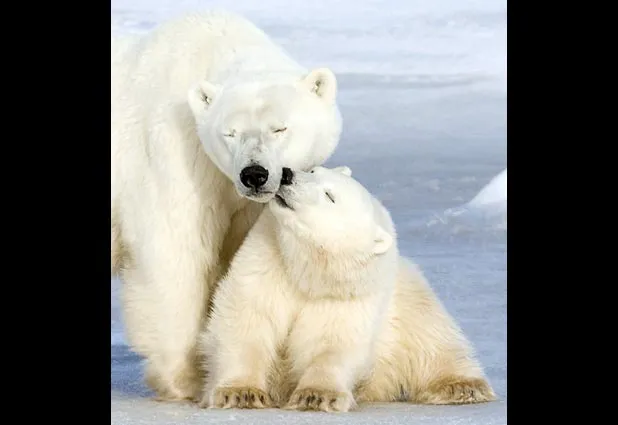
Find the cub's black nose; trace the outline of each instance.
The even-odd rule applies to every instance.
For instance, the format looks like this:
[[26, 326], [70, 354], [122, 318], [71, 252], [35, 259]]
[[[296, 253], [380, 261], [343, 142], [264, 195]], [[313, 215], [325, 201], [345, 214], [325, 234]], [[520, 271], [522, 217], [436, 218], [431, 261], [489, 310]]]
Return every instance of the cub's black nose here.
[[264, 185], [267, 182], [269, 173], [265, 168], [259, 165], [254, 165], [243, 168], [240, 173], [240, 178], [241, 182], [245, 187], [250, 188], [257, 189]]
[[291, 185], [292, 183], [294, 174], [290, 168], [284, 167], [282, 170], [282, 174], [281, 185]]

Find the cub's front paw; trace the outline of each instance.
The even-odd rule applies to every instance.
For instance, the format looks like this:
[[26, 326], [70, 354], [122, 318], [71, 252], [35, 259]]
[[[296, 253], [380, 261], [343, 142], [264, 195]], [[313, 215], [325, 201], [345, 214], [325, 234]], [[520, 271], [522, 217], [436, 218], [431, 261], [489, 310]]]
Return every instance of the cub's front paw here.
[[343, 392], [311, 388], [303, 388], [294, 391], [284, 409], [303, 410], [314, 410], [328, 412], [346, 412], [356, 406], [353, 396], [350, 392]]
[[266, 392], [260, 389], [252, 387], [220, 387], [215, 390], [210, 403], [205, 398], [200, 404], [201, 407], [223, 408], [225, 409], [230, 408], [253, 409], [268, 408], [273, 405], [271, 398]]
[[417, 395], [416, 400], [418, 403], [429, 404], [466, 404], [481, 403], [496, 400], [496, 396], [491, 387], [486, 380], [479, 378], [453, 377], [449, 377], [435, 381]]

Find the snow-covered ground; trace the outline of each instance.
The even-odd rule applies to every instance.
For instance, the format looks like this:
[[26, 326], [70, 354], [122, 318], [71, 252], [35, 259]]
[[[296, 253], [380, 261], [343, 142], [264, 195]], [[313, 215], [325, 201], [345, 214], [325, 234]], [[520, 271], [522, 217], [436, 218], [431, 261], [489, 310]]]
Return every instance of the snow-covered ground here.
[[475, 346], [501, 401], [475, 406], [419, 406], [401, 403], [364, 406], [360, 411], [342, 415], [279, 411], [217, 411], [153, 401], [142, 383], [139, 359], [127, 349], [123, 335], [118, 294], [121, 283], [111, 280], [112, 333], [111, 338], [111, 423], [118, 424], [217, 424], [222, 423], [269, 424], [339, 423], [352, 424], [506, 424], [506, 245], [507, 231], [506, 198], [506, 0], [234, 0], [111, 0], [113, 30], [140, 33], [180, 13], [201, 8], [220, 7], [240, 12], [258, 24], [307, 67], [330, 66], [338, 76], [344, 125], [343, 139], [329, 165], [349, 165], [358, 179], [383, 201], [392, 213], [398, 229], [402, 253], [414, 258], [423, 268], [430, 282]]

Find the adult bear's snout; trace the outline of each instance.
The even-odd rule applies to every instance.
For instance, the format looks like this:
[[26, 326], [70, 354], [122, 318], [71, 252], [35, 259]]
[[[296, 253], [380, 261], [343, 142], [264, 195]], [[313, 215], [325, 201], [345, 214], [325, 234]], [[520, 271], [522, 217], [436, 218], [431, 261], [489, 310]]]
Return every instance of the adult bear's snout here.
[[240, 180], [243, 185], [248, 188], [257, 189], [263, 186], [267, 182], [269, 173], [265, 168], [259, 165], [252, 165], [242, 169], [240, 173]]

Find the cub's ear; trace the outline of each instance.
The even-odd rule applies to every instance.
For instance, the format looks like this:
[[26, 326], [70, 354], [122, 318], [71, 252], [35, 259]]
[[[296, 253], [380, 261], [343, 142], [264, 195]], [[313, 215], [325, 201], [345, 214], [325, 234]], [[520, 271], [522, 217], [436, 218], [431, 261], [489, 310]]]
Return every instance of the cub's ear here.
[[378, 255], [385, 254], [391, 246], [393, 242], [393, 237], [380, 226], [378, 226], [374, 242], [373, 254]]
[[340, 173], [349, 177], [351, 177], [352, 173], [351, 169], [349, 167], [345, 166], [337, 166], [339, 167], [335, 167], [331, 170], [335, 171], [340, 172]]
[[326, 102], [333, 103], [335, 100], [337, 92], [337, 82], [334, 74], [329, 68], [320, 68], [312, 71], [302, 79], [303, 84], [311, 91]]
[[194, 115], [199, 116], [199, 114], [208, 108], [212, 103], [222, 88], [205, 80], [202, 80], [190, 89], [187, 96], [189, 105]]

